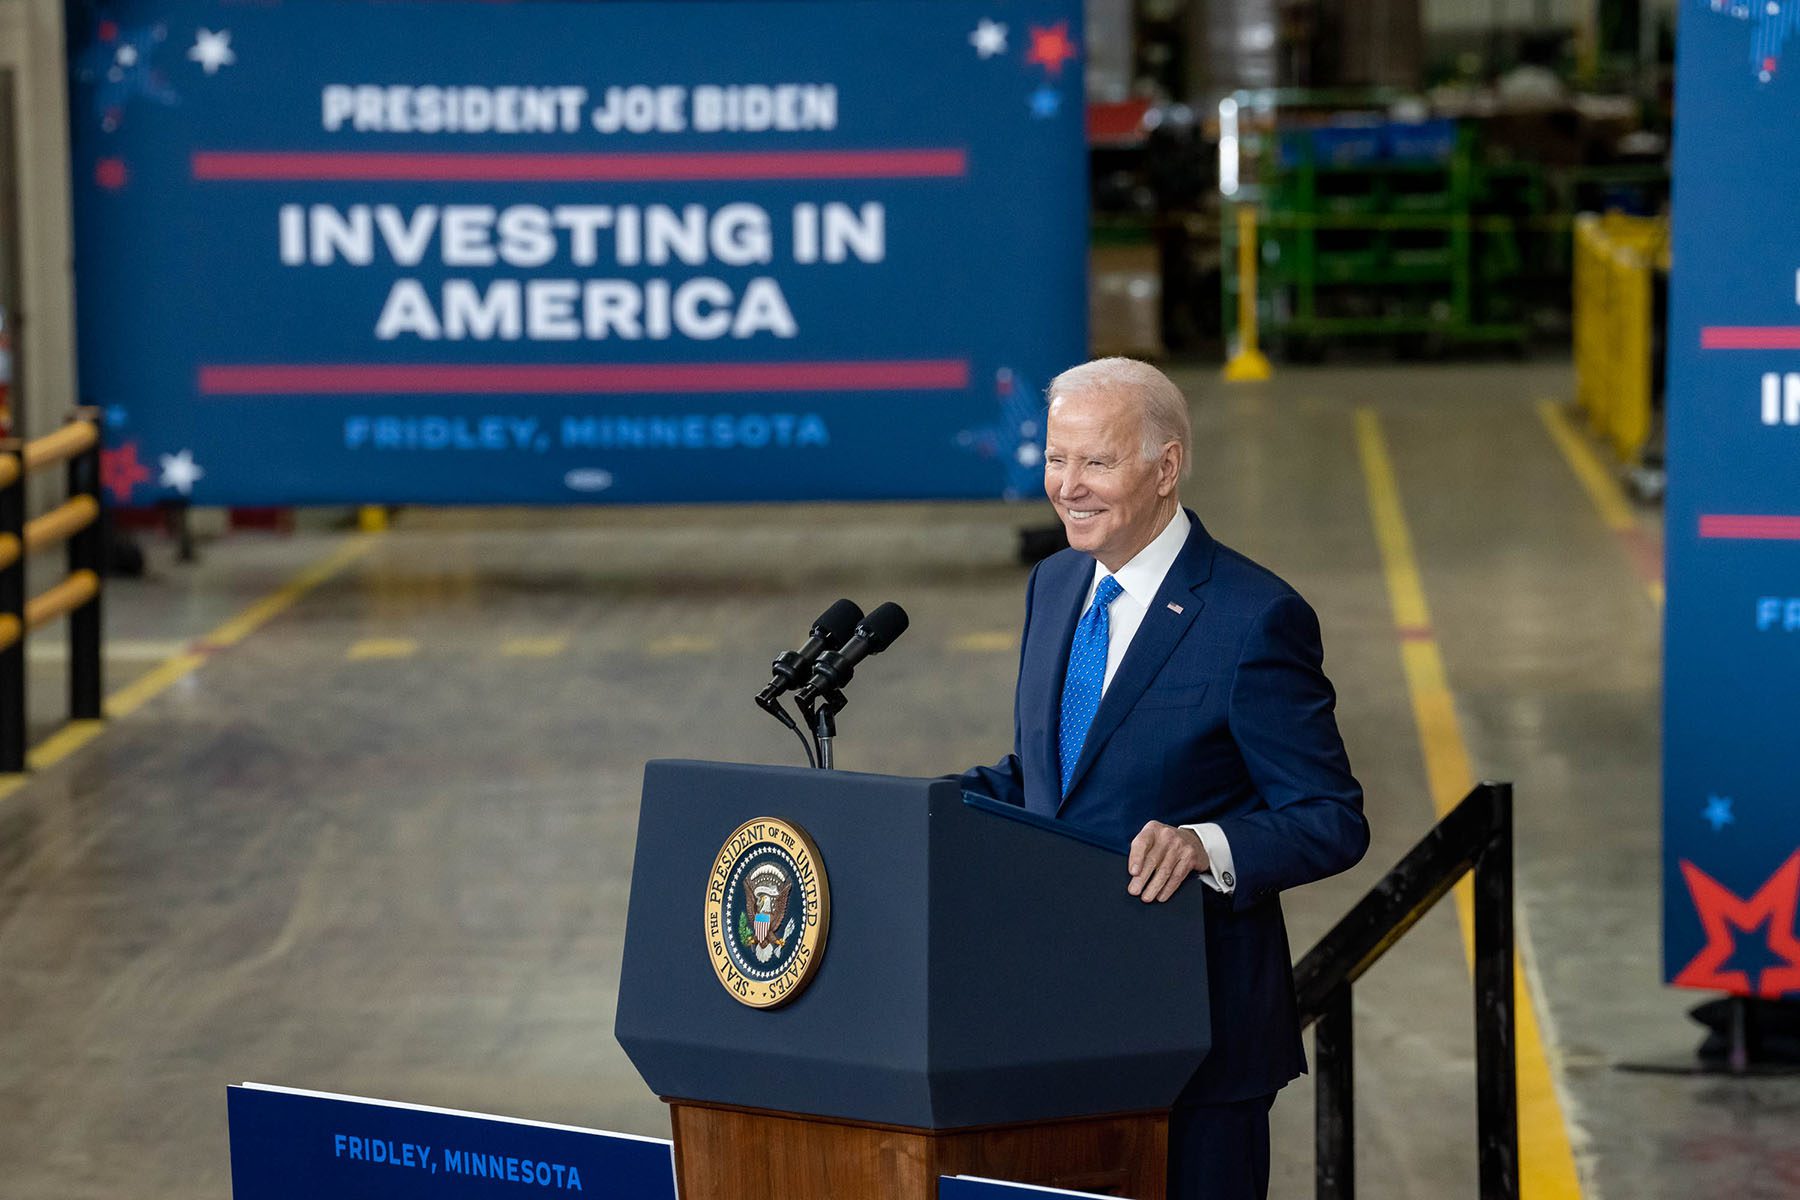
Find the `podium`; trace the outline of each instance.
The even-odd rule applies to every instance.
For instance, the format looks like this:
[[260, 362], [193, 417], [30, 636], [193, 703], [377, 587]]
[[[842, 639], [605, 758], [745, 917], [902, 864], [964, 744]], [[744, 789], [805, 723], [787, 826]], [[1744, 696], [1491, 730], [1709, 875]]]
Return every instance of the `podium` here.
[[[1125, 847], [1020, 809], [962, 793], [958, 782], [685, 760], [647, 763], [629, 902], [615, 1035], [647, 1084], [670, 1105], [679, 1191], [686, 1200], [928, 1200], [940, 1174], [968, 1174], [1151, 1200], [1164, 1197], [1168, 1108], [1210, 1047], [1201, 887], [1185, 886], [1166, 904], [1146, 904], [1126, 893]], [[830, 902], [812, 977], [778, 1007], [750, 1007], [721, 981], [737, 971], [714, 966], [724, 936], [749, 951], [801, 955], [800, 942], [770, 951], [764, 918], [804, 906], [746, 861], [732, 876], [728, 841], [768, 817], [806, 834]], [[718, 904], [743, 906], [735, 920], [716, 916]]]

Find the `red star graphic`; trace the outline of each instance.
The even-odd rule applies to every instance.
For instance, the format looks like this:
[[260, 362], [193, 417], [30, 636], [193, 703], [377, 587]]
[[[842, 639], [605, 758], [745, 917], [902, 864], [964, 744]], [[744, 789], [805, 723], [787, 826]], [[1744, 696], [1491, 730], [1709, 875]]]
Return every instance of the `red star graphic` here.
[[148, 480], [151, 476], [150, 470], [138, 460], [138, 446], [136, 441], [129, 441], [115, 448], [103, 449], [101, 453], [101, 482], [103, 487], [112, 493], [116, 501], [121, 504], [128, 503], [137, 484]]
[[113, 20], [104, 20], [98, 25], [97, 33], [100, 40], [108, 42], [114, 41], [118, 35], [118, 26]]
[[97, 161], [95, 168], [95, 181], [98, 186], [110, 190], [118, 190], [126, 184], [129, 178], [129, 171], [123, 160], [116, 158], [105, 158]]
[[[1800, 940], [1795, 931], [1796, 908], [1800, 898], [1800, 851], [1796, 851], [1748, 900], [1741, 899], [1685, 859], [1679, 864], [1708, 939], [1701, 951], [1672, 981], [1678, 986], [1725, 991], [1739, 995], [1758, 994], [1772, 999], [1800, 988]], [[1768, 947], [1773, 955], [1786, 960], [1786, 965], [1762, 969], [1759, 981], [1751, 981], [1745, 971], [1719, 969], [1734, 952], [1734, 936], [1755, 930], [1766, 921], [1769, 927]]]
[[1059, 76], [1065, 62], [1077, 57], [1078, 51], [1068, 33], [1068, 23], [1065, 19], [1048, 28], [1032, 25], [1029, 30], [1031, 45], [1025, 59], [1026, 63], [1042, 65], [1053, 76]]

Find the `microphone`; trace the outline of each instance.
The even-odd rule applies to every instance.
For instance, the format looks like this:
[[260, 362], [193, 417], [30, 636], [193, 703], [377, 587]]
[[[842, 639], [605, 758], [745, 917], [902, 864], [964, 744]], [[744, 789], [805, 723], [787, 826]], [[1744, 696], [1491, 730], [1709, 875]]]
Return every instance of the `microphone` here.
[[811, 627], [809, 639], [799, 651], [788, 651], [777, 657], [772, 664], [773, 679], [757, 698], [757, 703], [766, 709], [780, 694], [798, 687], [810, 677], [815, 662], [821, 654], [844, 645], [851, 637], [864, 615], [860, 607], [847, 598], [838, 600], [817, 618]]
[[796, 693], [796, 701], [803, 704], [810, 703], [826, 691], [841, 689], [851, 681], [855, 666], [865, 658], [882, 652], [908, 629], [909, 619], [904, 609], [891, 601], [879, 606], [856, 626], [850, 639], [841, 650], [829, 650], [820, 655], [811, 681]]

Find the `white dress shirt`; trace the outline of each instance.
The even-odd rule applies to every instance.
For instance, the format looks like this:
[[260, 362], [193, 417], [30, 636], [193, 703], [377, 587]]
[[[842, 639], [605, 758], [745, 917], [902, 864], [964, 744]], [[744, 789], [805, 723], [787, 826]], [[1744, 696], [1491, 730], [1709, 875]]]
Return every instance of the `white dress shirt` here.
[[[1082, 604], [1083, 613], [1091, 605], [1100, 580], [1110, 573], [1122, 590], [1109, 607], [1109, 643], [1101, 696], [1109, 687], [1152, 602], [1186, 542], [1191, 526], [1185, 512], [1178, 507], [1172, 519], [1150, 543], [1117, 571], [1110, 572], [1096, 559], [1093, 578]], [[1215, 822], [1183, 826], [1197, 833], [1211, 865], [1199, 875], [1202, 881], [1219, 892], [1230, 893], [1236, 888], [1231, 850], [1225, 834]]]

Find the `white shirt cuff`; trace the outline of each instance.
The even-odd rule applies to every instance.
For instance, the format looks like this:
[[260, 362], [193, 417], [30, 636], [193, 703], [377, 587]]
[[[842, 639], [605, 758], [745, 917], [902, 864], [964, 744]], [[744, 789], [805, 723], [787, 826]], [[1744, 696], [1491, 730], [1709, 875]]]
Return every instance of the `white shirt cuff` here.
[[1201, 881], [1216, 891], [1229, 895], [1235, 891], [1236, 881], [1233, 858], [1228, 840], [1219, 825], [1209, 822], [1183, 826], [1198, 835], [1209, 861], [1209, 869], [1198, 874]]

